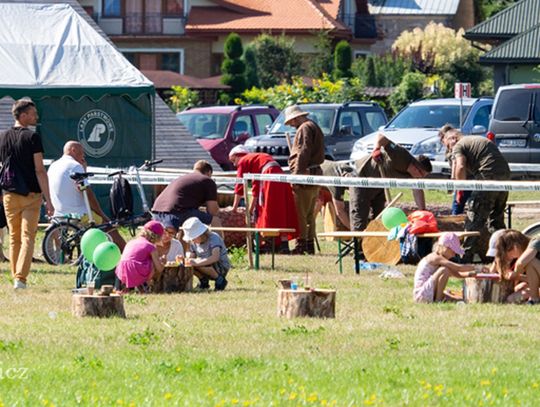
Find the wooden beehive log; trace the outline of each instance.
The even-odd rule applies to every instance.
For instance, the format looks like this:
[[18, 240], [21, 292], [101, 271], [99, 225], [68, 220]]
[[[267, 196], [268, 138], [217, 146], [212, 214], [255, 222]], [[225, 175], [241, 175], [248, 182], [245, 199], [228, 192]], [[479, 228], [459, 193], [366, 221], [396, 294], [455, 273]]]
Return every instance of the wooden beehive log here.
[[311, 290], [296, 290], [282, 289], [278, 291], [278, 316], [289, 318], [303, 317], [335, 318], [335, 310], [336, 290], [317, 289]]
[[72, 297], [72, 314], [77, 317], [110, 317], [117, 316], [122, 318], [126, 318], [124, 307], [123, 297], [119, 295], [113, 294], [109, 296], [85, 295], [74, 294]]
[[149, 283], [150, 291], [154, 293], [162, 293], [185, 292], [192, 291], [193, 285], [193, 267], [185, 267], [181, 265], [173, 267], [165, 267], [161, 273], [155, 273]]
[[504, 280], [500, 282], [495, 280], [486, 279], [466, 278], [463, 283], [463, 295], [465, 303], [485, 303], [489, 302], [496, 303], [504, 303], [509, 295], [513, 293], [513, 283]]

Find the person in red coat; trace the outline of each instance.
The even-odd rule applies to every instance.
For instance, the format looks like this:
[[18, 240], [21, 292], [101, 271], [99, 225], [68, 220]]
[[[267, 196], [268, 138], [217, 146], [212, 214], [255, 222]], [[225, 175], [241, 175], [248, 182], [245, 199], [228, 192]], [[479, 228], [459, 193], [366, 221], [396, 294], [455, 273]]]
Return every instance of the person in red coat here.
[[[289, 253], [288, 240], [297, 239], [299, 229], [297, 213], [291, 186], [287, 183], [262, 181], [252, 181], [252, 198], [249, 209], [255, 222], [255, 226], [259, 228], [292, 228], [297, 232], [283, 234], [276, 239], [279, 246], [279, 253]], [[237, 177], [242, 178], [243, 174], [249, 173], [272, 174], [283, 174], [281, 167], [268, 153], [251, 153], [242, 145], [234, 147], [230, 152], [228, 157], [237, 169]], [[235, 184], [233, 210], [237, 209], [244, 192], [242, 184]]]

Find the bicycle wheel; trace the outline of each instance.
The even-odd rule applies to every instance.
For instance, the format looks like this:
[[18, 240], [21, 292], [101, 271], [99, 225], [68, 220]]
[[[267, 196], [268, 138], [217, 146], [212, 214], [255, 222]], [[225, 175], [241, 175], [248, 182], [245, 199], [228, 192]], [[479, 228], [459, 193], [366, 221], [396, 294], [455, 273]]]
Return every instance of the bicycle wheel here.
[[80, 255], [80, 247], [81, 229], [73, 224], [67, 223], [58, 223], [49, 227], [45, 233], [42, 244], [42, 249], [45, 260], [50, 264], [54, 265], [63, 264], [70, 264], [77, 260]]
[[530, 225], [524, 229], [522, 233], [526, 235], [531, 238], [540, 238], [540, 222]]

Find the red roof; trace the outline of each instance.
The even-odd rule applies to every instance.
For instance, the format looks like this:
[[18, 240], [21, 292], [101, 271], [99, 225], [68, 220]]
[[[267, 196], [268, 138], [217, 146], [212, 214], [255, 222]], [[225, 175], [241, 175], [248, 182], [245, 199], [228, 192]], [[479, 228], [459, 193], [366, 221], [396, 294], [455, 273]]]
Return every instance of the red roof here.
[[221, 76], [217, 76], [208, 78], [198, 78], [186, 75], [183, 75], [173, 71], [151, 70], [143, 70], [142, 72], [147, 78], [153, 82], [156, 89], [165, 89], [170, 88], [173, 86], [180, 86], [192, 89], [229, 89], [230, 87], [220, 83]]
[[191, 8], [188, 18], [186, 29], [186, 33], [217, 32], [261, 32], [273, 30], [277, 31], [300, 32], [310, 32], [322, 29], [349, 33], [349, 29], [340, 22], [336, 20], [339, 8], [340, 0], [210, 0], [216, 5], [209, 7], [195, 6]]

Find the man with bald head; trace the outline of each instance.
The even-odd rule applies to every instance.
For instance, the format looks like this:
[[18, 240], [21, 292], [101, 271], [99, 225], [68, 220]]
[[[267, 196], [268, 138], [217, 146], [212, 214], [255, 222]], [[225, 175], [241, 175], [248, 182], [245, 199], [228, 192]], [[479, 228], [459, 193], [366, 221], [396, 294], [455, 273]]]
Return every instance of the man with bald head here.
[[[73, 213], [80, 215], [88, 215], [83, 196], [76, 183], [69, 177], [73, 173], [81, 173], [86, 172], [87, 165], [83, 146], [79, 142], [73, 141], [69, 141], [64, 145], [63, 152], [63, 156], [51, 164], [47, 173], [49, 181], [51, 199], [55, 209], [54, 216], [65, 216]], [[93, 191], [89, 187], [86, 189], [93, 217], [97, 224], [109, 221], [109, 219], [102, 209]], [[126, 243], [116, 230], [111, 230], [108, 233], [122, 251]]]

